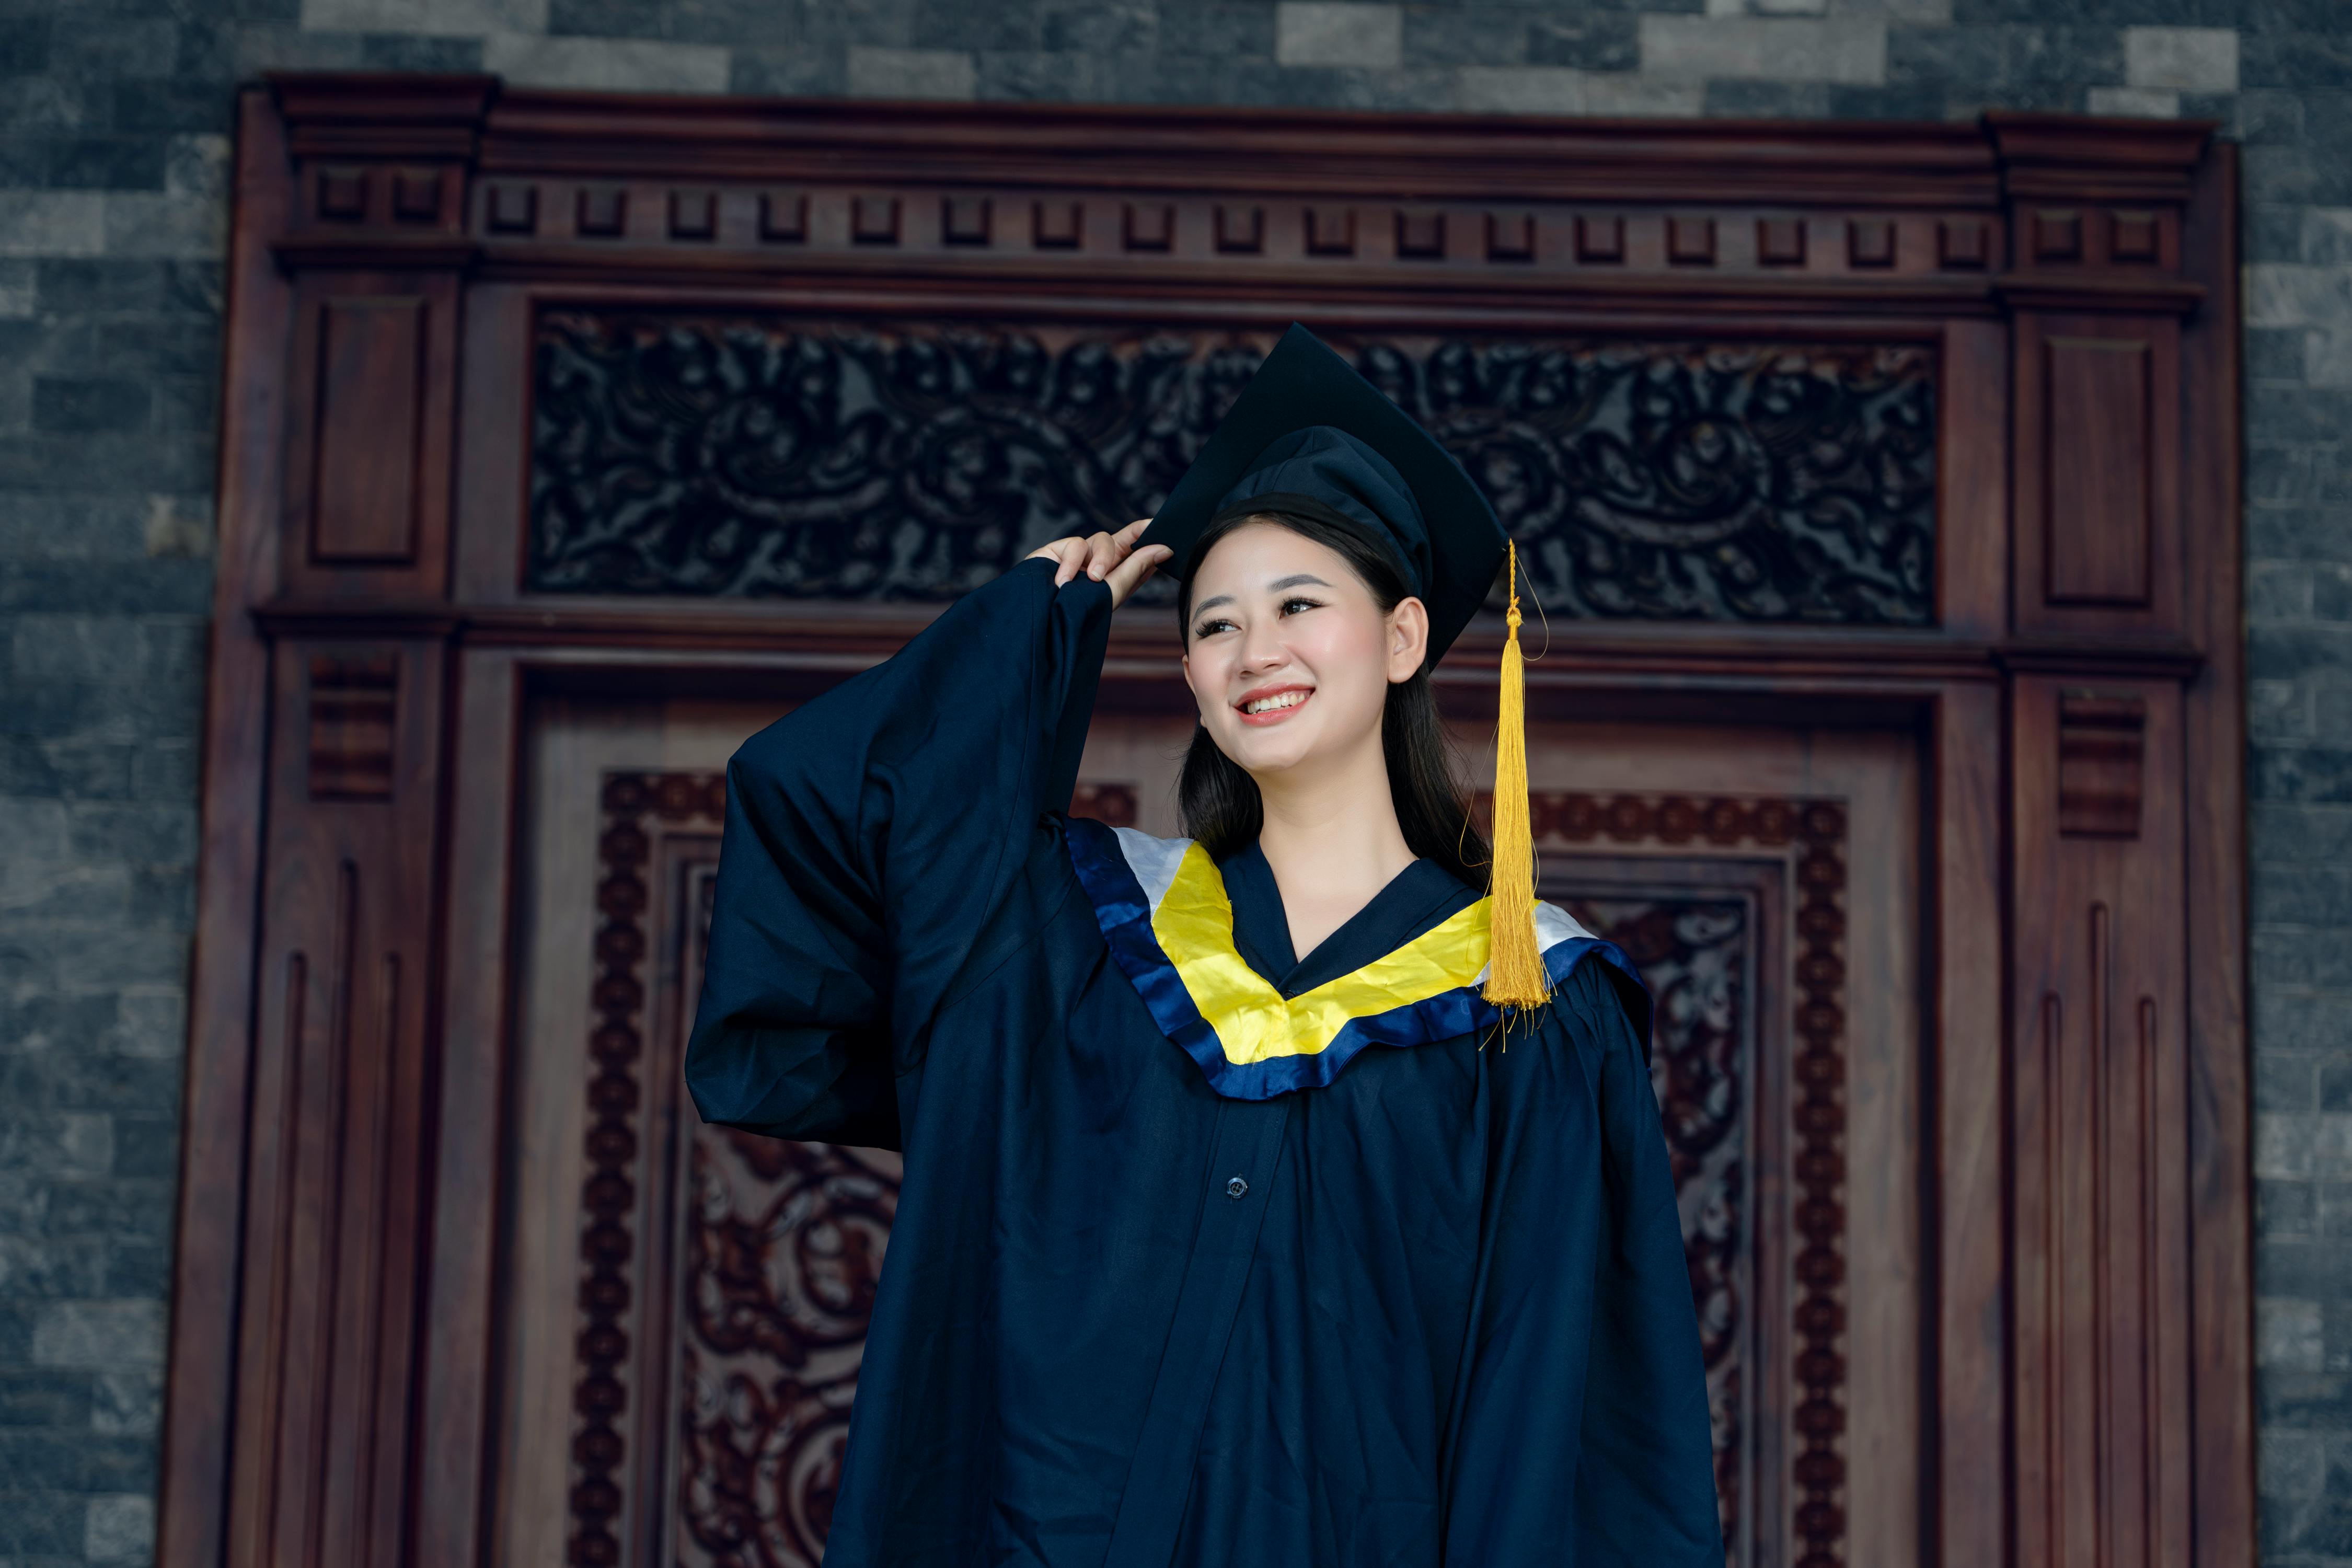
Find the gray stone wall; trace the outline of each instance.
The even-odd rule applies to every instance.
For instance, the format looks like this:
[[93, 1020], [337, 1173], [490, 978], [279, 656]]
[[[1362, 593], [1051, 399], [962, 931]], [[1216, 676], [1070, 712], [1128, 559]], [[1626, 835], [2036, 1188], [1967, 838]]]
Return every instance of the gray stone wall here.
[[1949, 117], [1996, 107], [2218, 116], [2246, 147], [2249, 595], [2264, 1557], [2274, 1565], [2352, 1565], [2352, 6], [2340, 0], [1477, 0], [1408, 5], [1292, 0], [0, 0], [0, 1567], [147, 1560], [168, 1274], [207, 588], [230, 86], [275, 67], [495, 70], [520, 83], [684, 91], [1046, 99], [1607, 114]]

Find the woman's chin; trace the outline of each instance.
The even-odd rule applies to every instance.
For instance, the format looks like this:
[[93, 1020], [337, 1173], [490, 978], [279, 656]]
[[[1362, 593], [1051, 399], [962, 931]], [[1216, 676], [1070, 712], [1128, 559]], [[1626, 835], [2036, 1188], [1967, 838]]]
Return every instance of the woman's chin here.
[[1245, 728], [1221, 740], [1228, 758], [1255, 778], [1264, 775], [1279, 775], [1310, 758], [1315, 752], [1314, 736], [1305, 725], [1284, 725], [1276, 728]]

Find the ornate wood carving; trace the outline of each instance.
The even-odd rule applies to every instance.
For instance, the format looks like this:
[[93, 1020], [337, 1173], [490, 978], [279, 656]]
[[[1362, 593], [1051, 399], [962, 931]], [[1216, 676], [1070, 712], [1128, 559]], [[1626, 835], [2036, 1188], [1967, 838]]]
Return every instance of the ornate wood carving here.
[[[714, 833], [724, 819], [723, 774], [616, 773], [604, 782], [589, 1081], [574, 1384], [569, 1560], [583, 1568], [635, 1561], [628, 1543], [685, 1564], [814, 1568], [823, 1551], [865, 1334], [897, 1201], [899, 1164], [895, 1154], [761, 1138], [688, 1121], [673, 1152], [646, 1146], [650, 1108], [676, 1101], [676, 1083], [648, 1079], [650, 918], [656, 899], [684, 900], [689, 998], [708, 927], [711, 867], [683, 884], [654, 878], [654, 832], [687, 828]], [[674, 1257], [652, 1258], [639, 1226], [675, 1214]]]
[[[1654, 845], [1712, 850], [1764, 849], [1790, 856], [1794, 888], [1795, 981], [1789, 1117], [1791, 1300], [1790, 1519], [1795, 1568], [1832, 1568], [1843, 1560], [1845, 1465], [1844, 1103], [1846, 816], [1836, 800], [1617, 795], [1538, 791], [1529, 801], [1537, 845]], [[1668, 1027], [1654, 1058], [1680, 1184], [1708, 1170], [1710, 1119], [1693, 1110], [1738, 1086], [1723, 1082], [1716, 1053], [1684, 1051]], [[1717, 1204], [1734, 1237], [1744, 1224], [1739, 1205], [1747, 1184], [1735, 1180], [1684, 1211], [1695, 1292], [1703, 1325], [1721, 1325], [1727, 1311], [1753, 1310], [1718, 1299], [1717, 1251], [1691, 1216]], [[1717, 1479], [1729, 1531], [1742, 1452], [1735, 1411], [1726, 1404], [1716, 1410]], [[1637, 923], [1594, 928], [1624, 944], [1646, 974], [1653, 961], [1673, 973], [1675, 953], [1654, 927]], [[1709, 1334], [1710, 1354], [1721, 1357], [1721, 1341]], [[1657, 994], [1662, 1005], [1671, 1000], [1671, 983]]]
[[[977, 585], [1049, 539], [1150, 514], [1254, 369], [1266, 344], [1259, 335], [1029, 331], [559, 310], [539, 321], [527, 587], [541, 593], [940, 599]], [[1935, 364], [1926, 350], [1588, 344], [1536, 340], [1377, 339], [1339, 335], [1367, 375], [1445, 439], [1494, 499], [1550, 613], [1572, 616], [1917, 626], [1934, 616]]]

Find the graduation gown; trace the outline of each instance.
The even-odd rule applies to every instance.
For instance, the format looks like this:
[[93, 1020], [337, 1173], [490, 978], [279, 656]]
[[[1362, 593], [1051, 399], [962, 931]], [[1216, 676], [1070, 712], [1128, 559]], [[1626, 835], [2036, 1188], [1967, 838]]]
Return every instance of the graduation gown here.
[[1056, 591], [1052, 562], [1030, 562], [960, 601], [901, 652], [755, 734], [733, 758], [706, 976], [686, 1073], [704, 1118], [776, 1136], [903, 1148], [906, 1175], [866, 1348], [826, 1558], [829, 1565], [1049, 1564], [1055, 1568], [1274, 1568], [1564, 1563], [1720, 1568], [1704, 1376], [1669, 1166], [1645, 1065], [1646, 1003], [1620, 955], [1551, 910], [1543, 924], [1556, 998], [1500, 1046], [1476, 990], [1487, 902], [1430, 862], [1416, 862], [1312, 954], [1293, 954], [1276, 883], [1255, 847], [1216, 867], [1198, 847], [1065, 818], [1109, 623], [1109, 591], [1085, 578]]

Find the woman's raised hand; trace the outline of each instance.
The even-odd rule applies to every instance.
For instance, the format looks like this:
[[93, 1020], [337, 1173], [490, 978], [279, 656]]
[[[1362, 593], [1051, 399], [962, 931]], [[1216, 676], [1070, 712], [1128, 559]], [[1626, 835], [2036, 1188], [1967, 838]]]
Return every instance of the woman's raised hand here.
[[1082, 571], [1094, 580], [1105, 582], [1111, 591], [1114, 606], [1124, 602], [1134, 590], [1173, 554], [1166, 545], [1149, 544], [1138, 548], [1137, 542], [1151, 520], [1137, 520], [1116, 533], [1098, 532], [1088, 537], [1073, 536], [1054, 542], [1033, 552], [1029, 559], [1050, 559], [1056, 562], [1055, 586], [1066, 585]]

